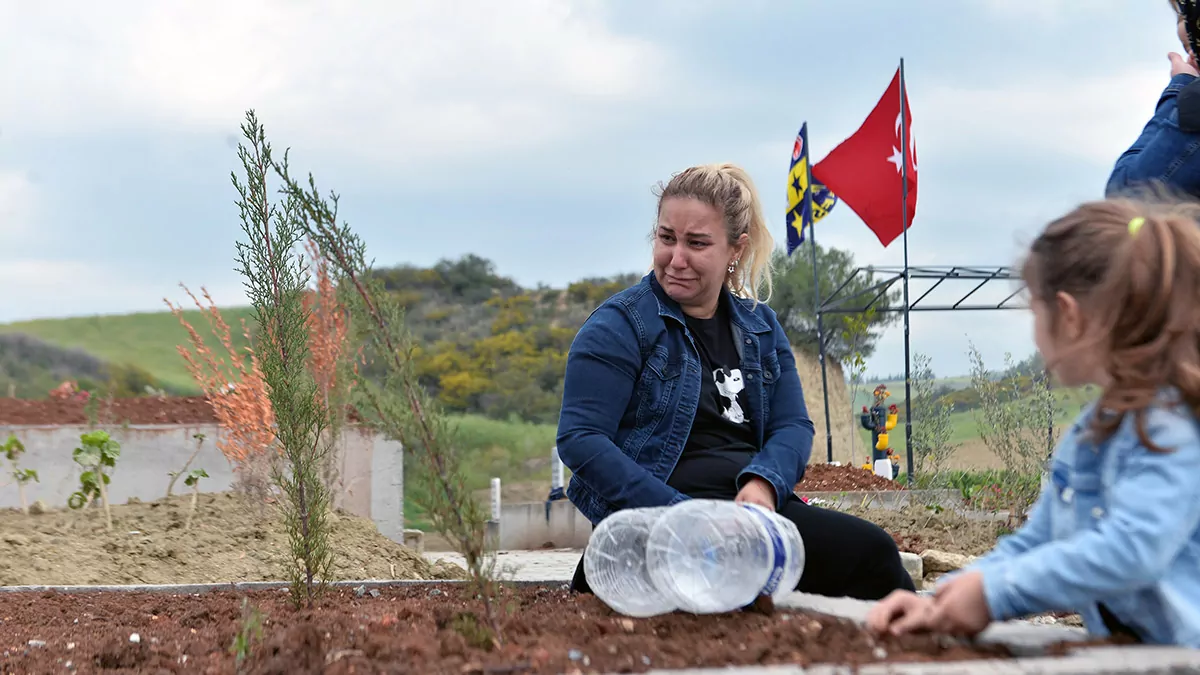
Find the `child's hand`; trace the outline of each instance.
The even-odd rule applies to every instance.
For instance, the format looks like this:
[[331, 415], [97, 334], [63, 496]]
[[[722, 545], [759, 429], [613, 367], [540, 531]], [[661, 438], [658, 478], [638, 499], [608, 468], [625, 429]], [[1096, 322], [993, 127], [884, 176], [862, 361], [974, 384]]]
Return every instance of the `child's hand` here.
[[928, 622], [935, 602], [931, 598], [919, 596], [909, 591], [897, 590], [890, 594], [871, 609], [866, 618], [866, 624], [869, 629], [877, 633], [890, 633], [898, 635], [904, 633], [928, 628]]
[[984, 592], [982, 575], [979, 571], [963, 572], [960, 576], [946, 582], [936, 590], [932, 611], [927, 625], [937, 632], [973, 636], [984, 630], [992, 621]]

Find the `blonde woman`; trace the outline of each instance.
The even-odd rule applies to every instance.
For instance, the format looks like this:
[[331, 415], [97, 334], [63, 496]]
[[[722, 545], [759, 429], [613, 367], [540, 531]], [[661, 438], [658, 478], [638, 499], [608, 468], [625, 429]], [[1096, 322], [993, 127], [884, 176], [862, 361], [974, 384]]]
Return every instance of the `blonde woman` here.
[[[842, 513], [806, 505], [792, 493], [810, 456], [814, 430], [807, 413], [791, 347], [775, 313], [759, 299], [770, 295], [772, 241], [756, 189], [746, 172], [731, 164], [690, 167], [661, 187], [653, 236], [653, 269], [637, 284], [607, 299], [582, 326], [568, 354], [558, 432], [558, 454], [574, 474], [566, 495], [594, 525], [619, 509], [673, 504], [688, 498], [729, 499], [766, 506], [795, 522], [806, 544], [806, 566], [798, 591], [878, 600], [896, 589], [914, 589], [892, 537], [875, 525]], [[572, 588], [589, 593], [581, 561]]]

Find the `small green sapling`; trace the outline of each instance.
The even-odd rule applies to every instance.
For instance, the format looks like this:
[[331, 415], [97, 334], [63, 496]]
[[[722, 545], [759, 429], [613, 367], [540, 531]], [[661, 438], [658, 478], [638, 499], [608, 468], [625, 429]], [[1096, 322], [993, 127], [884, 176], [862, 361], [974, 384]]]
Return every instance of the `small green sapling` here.
[[168, 499], [172, 496], [174, 483], [178, 480], [179, 476], [184, 475], [190, 465], [200, 451], [206, 437], [205, 434], [199, 432], [192, 435], [197, 442], [196, 448], [192, 453], [181, 470], [177, 472], [167, 472], [171, 479], [167, 487], [166, 496]]
[[189, 530], [196, 508], [199, 492], [199, 479], [208, 477], [208, 475], [202, 467], [191, 471], [185, 479], [185, 485], [192, 488], [192, 495], [190, 503], [189, 512], [185, 522], [184, 529], [185, 531]]
[[120, 455], [120, 443], [110, 438], [109, 433], [101, 429], [81, 434], [81, 445], [73, 451], [73, 458], [84, 470], [80, 477], [81, 488], [69, 496], [68, 506], [73, 509], [82, 509], [98, 495], [104, 508], [107, 529], [113, 529], [109, 502], [107, 495], [107, 486], [111, 479], [107, 471], [115, 468], [115, 464]]
[[17, 484], [22, 511], [25, 515], [29, 514], [28, 503], [26, 493], [26, 484], [31, 481], [38, 482], [39, 480], [36, 470], [30, 469], [22, 469], [18, 466], [19, 458], [25, 451], [24, 446], [15, 435], [10, 434], [4, 445], [0, 447], [3, 451], [5, 456], [12, 465], [12, 474]]

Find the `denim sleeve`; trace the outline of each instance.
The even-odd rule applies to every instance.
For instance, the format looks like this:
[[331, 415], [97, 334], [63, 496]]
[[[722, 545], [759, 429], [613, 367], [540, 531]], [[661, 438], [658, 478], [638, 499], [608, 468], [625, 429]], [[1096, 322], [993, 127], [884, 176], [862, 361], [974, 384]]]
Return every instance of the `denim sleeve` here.
[[[1172, 78], [1160, 97], [1154, 114], [1132, 146], [1118, 158], [1108, 180], [1105, 191], [1106, 197], [1114, 197], [1130, 189], [1153, 180], [1167, 181], [1173, 177], [1183, 163], [1191, 158], [1200, 147], [1200, 135], [1185, 132], [1180, 129], [1177, 112], [1177, 97], [1180, 90], [1194, 80], [1194, 76], [1182, 74]], [[1200, 166], [1188, 172], [1200, 174]]]
[[985, 596], [994, 621], [1054, 610], [1077, 610], [1104, 597], [1136, 591], [1160, 579], [1200, 525], [1200, 436], [1192, 418], [1155, 408], [1146, 414], [1147, 433], [1152, 442], [1169, 452], [1153, 452], [1140, 445], [1128, 448], [1120, 475], [1110, 489], [1109, 507], [1095, 529], [1082, 529], [1070, 537], [1049, 541], [1008, 559], [1002, 568], [987, 568], [983, 580]]
[[557, 446], [561, 460], [585, 486], [617, 509], [668, 505], [686, 499], [684, 495], [650, 473], [621, 451], [614, 442], [619, 423], [631, 398], [642, 367], [642, 361], [637, 334], [625, 311], [616, 305], [603, 305], [591, 316], [578, 333], [569, 351], [565, 370], [563, 398], [558, 427]]
[[765, 421], [763, 446], [752, 462], [738, 475], [737, 482], [740, 489], [751, 476], [763, 477], [773, 486], [776, 494], [776, 509], [781, 508], [793, 493], [802, 468], [807, 465], [811, 453], [814, 435], [814, 425], [808, 415], [794, 355], [783, 329], [774, 314], [770, 313], [780, 371], [771, 400], [769, 418]]

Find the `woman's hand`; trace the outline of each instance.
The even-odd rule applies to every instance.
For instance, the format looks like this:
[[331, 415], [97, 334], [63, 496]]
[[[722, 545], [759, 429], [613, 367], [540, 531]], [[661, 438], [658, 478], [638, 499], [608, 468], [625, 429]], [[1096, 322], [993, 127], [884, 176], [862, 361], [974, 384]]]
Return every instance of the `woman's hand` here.
[[1190, 56], [1186, 58], [1182, 55], [1172, 51], [1168, 56], [1171, 66], [1171, 76], [1173, 77], [1181, 74], [1185, 74], [1200, 77], [1200, 71], [1198, 71], [1196, 65]]
[[735, 499], [735, 503], [751, 503], [775, 511], [776, 497], [774, 487], [763, 478], [754, 476], [739, 491]]

